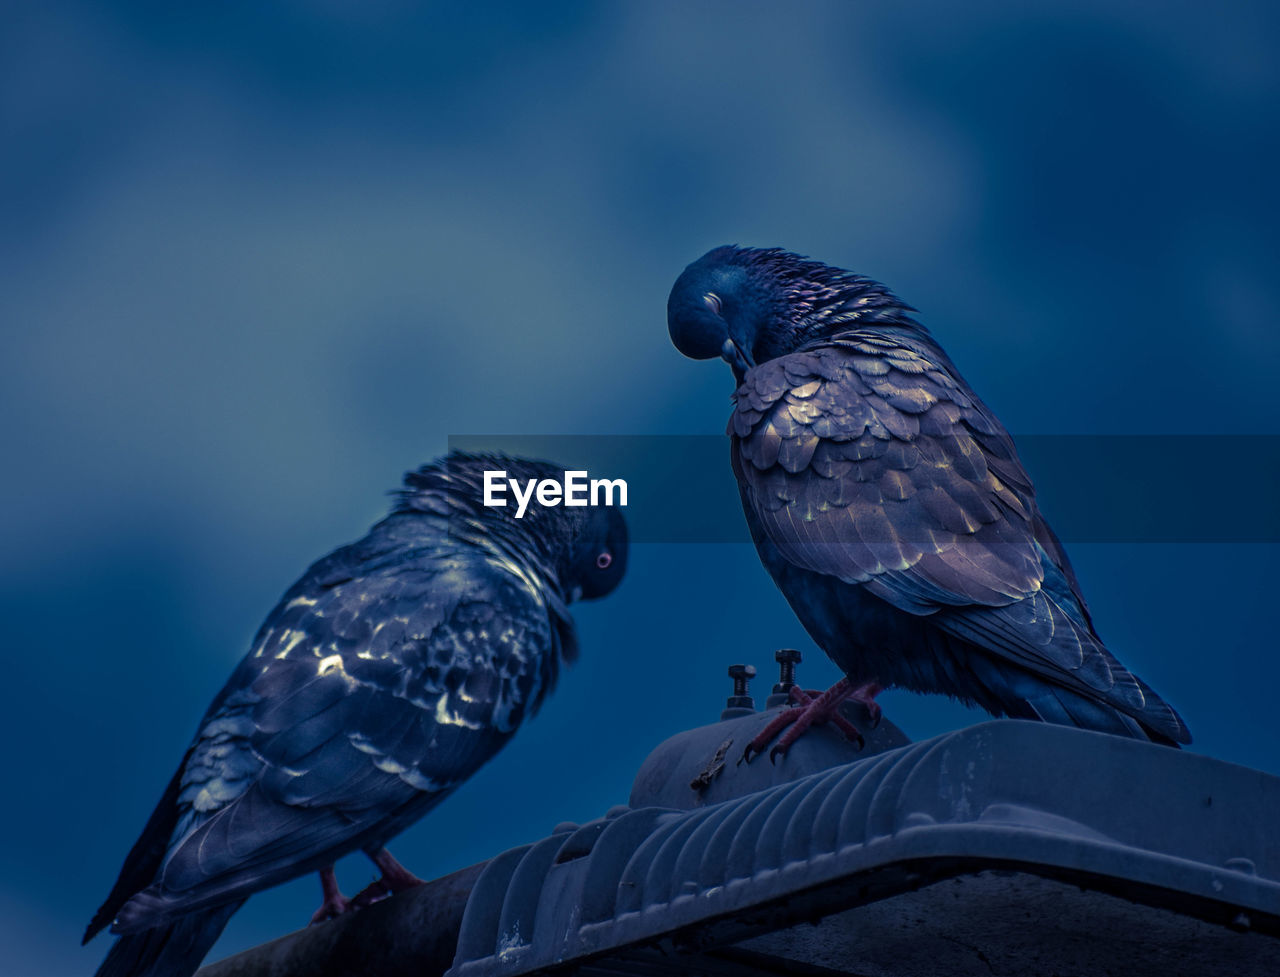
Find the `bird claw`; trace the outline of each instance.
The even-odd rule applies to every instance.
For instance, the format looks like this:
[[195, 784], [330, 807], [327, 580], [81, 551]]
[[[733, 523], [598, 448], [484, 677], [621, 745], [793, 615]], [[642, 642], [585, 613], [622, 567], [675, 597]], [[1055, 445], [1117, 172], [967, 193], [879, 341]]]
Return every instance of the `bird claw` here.
[[397, 893], [424, 884], [424, 880], [417, 877], [397, 861], [386, 848], [380, 848], [370, 856], [382, 873], [380, 877], [367, 886], [351, 900], [353, 908], [364, 908]]
[[[850, 742], [854, 743], [858, 750], [862, 750], [866, 744], [865, 738], [855, 725], [837, 711], [832, 714], [831, 721], [845, 736]], [[878, 723], [878, 718], [871, 726], [873, 730]]]
[[[789, 708], [784, 710], [762, 729], [760, 733], [747, 744], [738, 763], [750, 763], [754, 757], [763, 753], [765, 748], [780, 732], [799, 718], [800, 712], [794, 708]], [[798, 688], [792, 687], [793, 699], [797, 694], [807, 702], [809, 698]], [[775, 761], [772, 750], [770, 756], [771, 762]]]
[[[744, 763], [749, 763], [763, 752], [765, 746], [777, 733], [772, 728], [778, 720], [774, 719], [765, 729], [746, 745], [742, 753], [737, 760], [737, 765]], [[782, 728], [781, 724], [778, 728]]]
[[382, 848], [370, 855], [382, 874], [352, 898], [344, 897], [339, 888], [332, 865], [320, 870], [323, 898], [322, 905], [311, 917], [310, 923], [314, 925], [350, 912], [360, 910], [383, 900], [396, 893], [421, 885], [424, 881], [403, 867], [386, 849]]
[[874, 698], [882, 691], [882, 686], [876, 682], [870, 682], [861, 686], [852, 692], [849, 697], [862, 704], [868, 712], [868, 725], [871, 730], [878, 728], [882, 719], [882, 708]]
[[362, 909], [381, 901], [392, 894], [390, 886], [381, 878], [377, 878], [350, 900], [353, 909]]
[[859, 729], [838, 711], [841, 703], [847, 698], [857, 694], [860, 701], [874, 705], [873, 718], [878, 724], [879, 708], [872, 699], [880, 687], [869, 684], [855, 691], [846, 678], [825, 692], [805, 691], [793, 685], [790, 694], [794, 705], [780, 713], [747, 745], [739, 762], [749, 762], [756, 755], [762, 753], [769, 742], [785, 729], [778, 741], [769, 751], [770, 762], [775, 764], [780, 757], [785, 757], [791, 746], [811, 725], [831, 722], [860, 750], [865, 747], [865, 738]]
[[340, 916], [354, 909], [354, 901], [339, 894], [336, 899], [326, 899], [311, 917], [308, 925], [315, 925]]
[[320, 878], [322, 889], [322, 904], [311, 917], [309, 925], [314, 925], [342, 915], [356, 908], [353, 901], [343, 895], [338, 886], [333, 866], [328, 866], [320, 870]]

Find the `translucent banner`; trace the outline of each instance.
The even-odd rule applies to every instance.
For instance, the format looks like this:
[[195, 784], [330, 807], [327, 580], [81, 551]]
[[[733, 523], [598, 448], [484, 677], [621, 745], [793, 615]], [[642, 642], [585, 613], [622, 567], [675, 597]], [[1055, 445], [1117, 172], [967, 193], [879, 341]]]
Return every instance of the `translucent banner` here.
[[[1280, 436], [1212, 435], [1021, 435], [1015, 439], [1022, 463], [1034, 482], [1039, 508], [1061, 539], [1068, 542], [1280, 543]], [[750, 542], [730, 458], [729, 438], [721, 436], [466, 435], [449, 438], [450, 449], [501, 453], [545, 460], [574, 473], [567, 491], [574, 504], [619, 504], [618, 478], [625, 482], [625, 512], [633, 542]], [[930, 511], [920, 493], [946, 492], [948, 481], [919, 467], [934, 463], [925, 458], [884, 484], [881, 476], [898, 461], [850, 467], [825, 479], [810, 471], [786, 478], [780, 469], [761, 479], [762, 491], [795, 499], [785, 505], [795, 518], [820, 523], [830, 542], [842, 542], [846, 531], [841, 518], [829, 514], [849, 499], [857, 499], [854, 510], [867, 512], [880, 505], [893, 517], [885, 521], [849, 516], [847, 533], [868, 543], [911, 538], [916, 523], [912, 515]], [[567, 489], [548, 487], [528, 504], [564, 504]], [[517, 495], [507, 486], [506, 497], [514, 507]], [[962, 507], [976, 504], [962, 495], [956, 500]]]

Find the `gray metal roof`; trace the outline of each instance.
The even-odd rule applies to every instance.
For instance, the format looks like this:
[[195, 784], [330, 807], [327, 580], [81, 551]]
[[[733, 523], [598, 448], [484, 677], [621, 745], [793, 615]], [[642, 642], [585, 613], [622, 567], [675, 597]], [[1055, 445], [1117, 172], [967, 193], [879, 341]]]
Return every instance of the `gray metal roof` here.
[[[1041, 724], [999, 720], [890, 750], [733, 799], [685, 810], [633, 808], [505, 853], [490, 861], [470, 894], [450, 977], [505, 977], [587, 963], [603, 966], [644, 946], [703, 949], [735, 943], [953, 878], [998, 870], [1083, 887], [1212, 924], [1280, 936], [1280, 779], [1206, 757], [1095, 733]], [[1263, 951], [1274, 954], [1278, 944], [1267, 938]]]

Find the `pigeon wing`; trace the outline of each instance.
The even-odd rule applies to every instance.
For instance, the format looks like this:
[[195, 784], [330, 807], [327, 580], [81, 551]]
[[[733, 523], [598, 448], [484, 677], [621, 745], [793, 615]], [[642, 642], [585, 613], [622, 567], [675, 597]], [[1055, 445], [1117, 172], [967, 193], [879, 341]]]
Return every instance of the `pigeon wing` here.
[[464, 573], [455, 559], [430, 568], [389, 558], [374, 573], [329, 573], [318, 587], [297, 586], [283, 599], [202, 726], [180, 775], [175, 832], [154, 884], [123, 906], [118, 930], [152, 927], [165, 917], [237, 898], [329, 862], [357, 846], [383, 842], [385, 826], [404, 827], [472, 774], [504, 744], [545, 689], [560, 639], [540, 591], [525, 578], [480, 558]]
[[771, 360], [750, 371], [736, 392], [729, 430], [733, 440], [733, 464], [745, 502], [780, 553], [794, 565], [863, 586], [902, 611], [933, 616], [937, 626], [1033, 671], [1151, 720], [1150, 707], [1158, 703], [1172, 739], [1186, 734], [1178, 717], [1113, 657], [1094, 632], [1077, 582], [1058, 541], [1036, 508], [1034, 490], [1005, 429], [969, 389], [942, 352], [882, 335], [851, 331], [813, 347]]
[[882, 337], [856, 334], [772, 360], [751, 371], [737, 392], [729, 433], [734, 436], [734, 468], [752, 506], [781, 552], [796, 565], [870, 587], [899, 608], [928, 614], [945, 605], [1006, 605], [1038, 591], [1044, 576], [1035, 544], [1035, 510], [1031, 485], [1002, 427], [948, 371], [946, 361]]

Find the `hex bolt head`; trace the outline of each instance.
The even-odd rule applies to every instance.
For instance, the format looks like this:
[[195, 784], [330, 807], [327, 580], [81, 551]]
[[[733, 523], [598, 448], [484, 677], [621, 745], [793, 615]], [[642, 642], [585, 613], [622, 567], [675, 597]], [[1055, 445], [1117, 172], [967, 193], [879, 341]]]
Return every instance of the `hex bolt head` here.
[[734, 697], [744, 697], [748, 695], [748, 681], [756, 675], [756, 667], [749, 665], [735, 664], [728, 667], [728, 676], [734, 681]]
[[745, 714], [754, 711], [755, 705], [748, 691], [748, 681], [756, 675], [756, 670], [752, 665], [734, 664], [728, 668], [728, 674], [734, 683], [733, 694], [727, 698], [725, 711], [720, 715], [723, 720], [732, 716]]
[[785, 648], [775, 652], [775, 660], [780, 666], [780, 680], [772, 689], [774, 694], [787, 694], [795, 684], [795, 667], [802, 659], [801, 652], [795, 649]]

